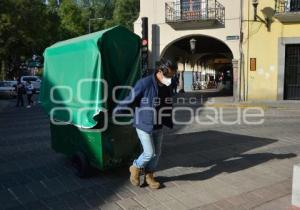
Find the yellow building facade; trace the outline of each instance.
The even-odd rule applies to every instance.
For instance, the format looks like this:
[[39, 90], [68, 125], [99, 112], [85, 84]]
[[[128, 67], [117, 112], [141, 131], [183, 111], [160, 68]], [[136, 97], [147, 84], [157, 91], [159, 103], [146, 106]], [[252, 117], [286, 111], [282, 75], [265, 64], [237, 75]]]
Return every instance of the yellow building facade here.
[[241, 61], [240, 92], [242, 100], [247, 100], [251, 101], [260, 100], [300, 100], [300, 0], [245, 0], [242, 6], [243, 9], [241, 51], [242, 57]]

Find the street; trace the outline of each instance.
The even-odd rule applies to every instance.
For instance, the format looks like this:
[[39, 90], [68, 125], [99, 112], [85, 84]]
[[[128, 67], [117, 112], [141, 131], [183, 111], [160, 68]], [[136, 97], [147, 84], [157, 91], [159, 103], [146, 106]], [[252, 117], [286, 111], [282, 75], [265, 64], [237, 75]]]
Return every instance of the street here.
[[[300, 210], [300, 0], [143, 0], [0, 0], [0, 210], [198, 210]], [[18, 107], [23, 98], [24, 106]]]
[[[49, 119], [38, 104], [30, 109], [22, 108], [15, 108], [13, 100], [8, 101], [0, 100], [0, 209], [116, 209], [167, 209], [234, 210], [252, 209], [269, 210], [286, 210], [290, 208], [293, 165], [300, 160], [300, 108], [300, 104], [287, 108], [270, 107], [265, 109], [264, 123], [260, 125], [221, 125], [200, 125], [195, 123], [187, 126], [177, 126], [172, 130], [167, 131], [164, 141], [159, 171], [156, 174], [165, 187], [156, 191], [146, 187], [133, 187], [128, 180], [129, 173], [127, 167], [105, 172], [97, 172], [91, 177], [87, 179], [81, 179], [75, 176], [70, 161], [65, 156], [55, 153], [51, 148], [49, 125]], [[226, 107], [224, 111], [224, 120], [234, 120], [237, 113], [235, 107]], [[204, 111], [199, 114], [204, 117], [209, 111]]]

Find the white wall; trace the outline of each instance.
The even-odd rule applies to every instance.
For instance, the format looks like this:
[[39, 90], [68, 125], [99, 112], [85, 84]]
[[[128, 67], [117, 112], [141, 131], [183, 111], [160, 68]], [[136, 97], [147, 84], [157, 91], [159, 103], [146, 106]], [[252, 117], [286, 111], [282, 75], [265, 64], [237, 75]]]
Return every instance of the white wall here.
[[[154, 66], [155, 60], [159, 60], [162, 52], [171, 44], [175, 41], [183, 37], [193, 35], [201, 35], [210, 36], [215, 38], [225, 43], [231, 50], [235, 59], [240, 60], [240, 49], [239, 40], [227, 41], [226, 36], [240, 36], [240, 18], [241, 14], [240, 3], [241, 0], [218, 0], [225, 8], [225, 28], [200, 29], [192, 30], [174, 30], [172, 27], [165, 23], [165, 4], [169, 0], [140, 0], [141, 9], [140, 16], [134, 25], [135, 33], [141, 36], [141, 17], [149, 17], [149, 48], [151, 52], [151, 66]], [[156, 37], [152, 37], [152, 26], [156, 24], [159, 29], [159, 34], [156, 35]], [[153, 38], [154, 38], [154, 42], [152, 43]], [[172, 0], [177, 1], [179, 0]]]

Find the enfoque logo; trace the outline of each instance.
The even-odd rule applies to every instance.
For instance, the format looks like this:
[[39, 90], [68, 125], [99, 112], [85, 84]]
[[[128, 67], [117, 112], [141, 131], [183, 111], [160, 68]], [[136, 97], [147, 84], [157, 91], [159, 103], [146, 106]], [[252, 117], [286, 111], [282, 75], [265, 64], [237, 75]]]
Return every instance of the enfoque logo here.
[[[137, 93], [133, 87], [129, 86], [115, 86], [112, 90], [111, 94], [113, 102], [119, 105], [111, 112], [105, 108], [101, 108], [101, 125], [100, 132], [107, 130], [109, 121], [117, 125], [130, 125], [133, 123], [137, 124], [142, 123], [146, 115], [152, 117], [148, 117], [151, 121], [146, 123], [154, 124], [161, 124], [166, 117], [172, 119], [174, 125], [188, 126], [196, 123], [200, 125], [239, 125], [243, 124], [250, 125], [260, 125], [264, 123], [264, 117], [265, 115], [263, 107], [252, 107], [242, 108], [237, 106], [230, 109], [235, 115], [234, 119], [226, 119], [226, 109], [221, 107], [201, 106], [205, 103], [202, 99], [198, 101], [195, 97], [191, 98], [184, 97], [166, 98], [162, 101], [157, 97], [152, 98], [142, 97], [143, 93]], [[103, 79], [84, 79], [77, 83], [76, 93], [70, 86], [55, 86], [50, 89], [50, 99], [52, 103], [58, 105], [50, 111], [50, 119], [53, 124], [58, 125], [72, 124], [75, 116], [79, 125], [85, 120], [87, 112], [98, 112], [94, 108], [96, 104], [102, 104], [107, 102], [109, 94], [108, 89], [108, 82]], [[102, 90], [102, 98], [97, 100], [92, 100], [83, 98], [87, 95], [84, 91], [84, 85], [90, 85], [95, 82], [95, 86], [100, 92], [100, 83]], [[123, 100], [118, 100], [118, 91], [129, 91], [128, 96]], [[78, 101], [82, 108], [77, 108], [75, 114], [72, 108], [73, 100]], [[130, 104], [138, 98], [143, 106], [131, 107]], [[59, 115], [59, 112], [68, 117], [62, 121], [58, 121], [55, 116]], [[64, 92], [64, 99], [58, 97], [60, 92]], [[207, 101], [206, 104], [213, 105], [215, 101]], [[131, 119], [124, 122], [124, 117]]]

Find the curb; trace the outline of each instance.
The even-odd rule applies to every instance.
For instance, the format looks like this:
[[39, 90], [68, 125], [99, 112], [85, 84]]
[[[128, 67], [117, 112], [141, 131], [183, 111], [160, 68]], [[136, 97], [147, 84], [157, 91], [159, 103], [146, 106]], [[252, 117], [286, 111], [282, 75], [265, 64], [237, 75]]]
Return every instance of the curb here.
[[257, 108], [257, 107], [261, 108], [265, 110], [270, 109], [287, 110], [294, 110], [296, 109], [300, 111], [300, 106], [292, 106], [294, 107], [288, 106], [284, 106], [280, 105], [278, 106], [274, 105], [260, 104], [244, 104], [234, 103], [230, 104], [224, 103], [216, 103], [214, 104], [204, 104], [204, 107], [208, 107], [223, 108]]

